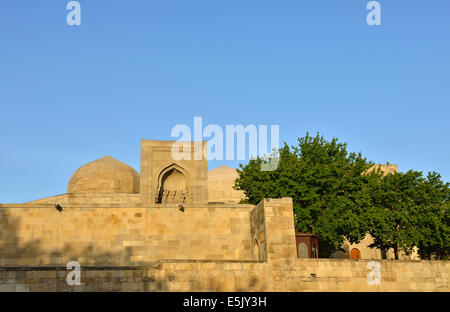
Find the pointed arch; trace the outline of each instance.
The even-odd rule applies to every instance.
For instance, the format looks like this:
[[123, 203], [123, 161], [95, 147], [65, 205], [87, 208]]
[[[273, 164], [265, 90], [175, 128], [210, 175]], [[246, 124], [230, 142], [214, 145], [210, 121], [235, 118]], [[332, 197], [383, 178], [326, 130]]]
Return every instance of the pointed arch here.
[[158, 203], [184, 203], [190, 201], [190, 181], [188, 172], [181, 166], [175, 163], [173, 163], [160, 171], [158, 178], [155, 202]]
[[187, 171], [181, 166], [175, 163], [172, 163], [172, 164], [168, 166], [161, 170], [158, 176], [158, 186], [162, 185], [161, 184], [162, 177], [168, 172], [173, 169], [175, 169], [184, 174], [188, 181], [189, 181], [189, 175]]

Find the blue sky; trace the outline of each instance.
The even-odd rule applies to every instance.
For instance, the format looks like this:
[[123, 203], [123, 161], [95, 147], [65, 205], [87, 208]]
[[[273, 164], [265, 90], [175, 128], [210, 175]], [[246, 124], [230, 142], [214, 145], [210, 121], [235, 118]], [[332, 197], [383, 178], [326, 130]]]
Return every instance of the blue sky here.
[[[66, 21], [66, 0], [50, 1], [7, 0], [0, 7], [0, 202], [24, 202], [66, 192], [66, 185], [75, 170], [86, 163], [109, 154], [139, 170], [141, 139], [171, 140], [171, 128], [178, 124], [193, 126], [193, 116], [202, 116], [204, 124], [233, 125], [280, 125], [280, 140], [293, 144], [308, 131], [348, 142], [350, 151], [361, 151], [370, 161], [398, 163], [400, 170], [438, 171], [449, 182], [450, 94], [450, 0], [381, 1], [381, 26], [368, 26], [366, 22], [368, 0], [319, 0], [311, 1], [289, 0], [170, 0], [164, 1], [80, 0], [82, 26], [67, 26]], [[239, 161], [211, 161], [209, 168], [225, 165], [237, 166]]]

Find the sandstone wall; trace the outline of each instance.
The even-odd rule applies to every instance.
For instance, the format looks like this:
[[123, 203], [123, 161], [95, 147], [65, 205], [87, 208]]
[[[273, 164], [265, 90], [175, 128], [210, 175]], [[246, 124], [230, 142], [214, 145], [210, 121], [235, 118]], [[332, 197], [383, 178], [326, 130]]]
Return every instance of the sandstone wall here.
[[52, 205], [23, 205], [0, 205], [0, 265], [24, 265], [28, 266], [49, 265], [64, 266], [69, 260], [76, 260], [85, 265], [116, 265], [120, 266], [133, 264], [146, 263], [162, 259], [219, 260], [252, 260], [249, 213], [255, 207], [251, 205], [184, 205], [184, 213], [176, 206], [129, 207], [119, 204], [104, 206], [99, 204], [63, 206], [61, 213]]
[[[183, 213], [176, 207], [99, 207], [78, 205], [59, 212], [52, 206], [20, 205], [0, 205], [0, 291], [446, 291], [450, 291], [449, 285], [450, 261], [364, 260], [336, 259], [297, 259], [296, 254], [292, 204], [291, 198], [277, 199], [265, 199], [257, 205], [228, 205], [186, 206]], [[65, 266], [69, 260], [78, 260], [81, 265], [81, 286], [69, 286], [65, 281], [68, 271]], [[253, 240], [264, 241], [263, 257], [255, 261]], [[374, 276], [380, 281], [374, 284]]]
[[369, 260], [317, 259], [297, 259], [288, 270], [272, 270], [267, 262], [247, 261], [179, 261], [159, 262], [150, 267], [99, 267], [81, 268], [81, 286], [70, 286], [65, 282], [68, 271], [64, 268], [10, 268], [0, 267], [0, 291], [298, 291], [407, 291], [446, 292], [450, 290], [448, 282], [450, 267], [449, 261], [428, 261], [380, 260], [380, 283], [371, 285], [367, 283], [367, 276], [372, 271], [368, 268]]
[[209, 202], [230, 202], [239, 203], [243, 199], [245, 199], [245, 195], [243, 191], [238, 191], [233, 189], [236, 180], [239, 176], [237, 170], [233, 168], [226, 166], [222, 166], [208, 171], [208, 198]]
[[132, 193], [110, 193], [108, 194], [64, 194], [45, 198], [29, 202], [26, 204], [59, 204], [63, 206], [68, 205], [76, 205], [83, 204], [85, 205], [94, 203], [95, 204], [103, 204], [109, 206], [119, 204], [133, 206], [137, 205], [141, 203], [141, 195]]

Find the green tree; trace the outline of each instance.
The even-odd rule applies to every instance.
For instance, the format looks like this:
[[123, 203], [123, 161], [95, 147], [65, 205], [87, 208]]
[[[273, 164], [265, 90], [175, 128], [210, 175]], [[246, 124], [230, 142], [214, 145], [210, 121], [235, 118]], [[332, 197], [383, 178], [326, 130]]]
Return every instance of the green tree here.
[[397, 173], [384, 175], [379, 171], [368, 174], [368, 188], [371, 195], [371, 204], [363, 214], [362, 219], [366, 221], [366, 225], [375, 242], [368, 247], [381, 249], [383, 258], [391, 247], [394, 251], [395, 259], [399, 259], [399, 251], [409, 254], [417, 247], [421, 258], [431, 259], [432, 254], [439, 259], [448, 257], [449, 249], [449, 215], [448, 211], [449, 205], [449, 184], [443, 183], [439, 174], [430, 172], [425, 180], [421, 172], [411, 170], [405, 173]]
[[273, 171], [261, 171], [261, 164], [270, 161], [259, 158], [251, 160], [245, 166], [241, 164], [238, 170], [239, 176], [235, 183], [235, 189], [244, 191], [250, 203], [256, 204], [264, 198], [292, 197], [294, 205], [295, 227], [298, 231], [315, 233], [320, 236], [320, 252], [322, 257], [326, 257], [340, 248], [345, 238], [354, 244], [362, 239], [367, 231], [366, 224], [361, 218], [360, 209], [370, 204], [370, 194], [367, 186], [367, 176], [363, 175], [373, 164], [368, 162], [360, 153], [347, 153], [347, 143], [339, 143], [337, 137], [329, 141], [319, 134], [314, 137], [307, 133], [306, 136], [298, 139], [298, 146], [289, 147], [286, 143], [279, 151], [279, 167]]
[[434, 172], [430, 172], [425, 180], [420, 186], [418, 190], [418, 195], [417, 204], [420, 208], [420, 217], [418, 221], [417, 228], [419, 232], [418, 251], [421, 258], [430, 259], [434, 256], [437, 259], [448, 259], [450, 252], [450, 216], [449, 212], [450, 202], [450, 192], [449, 183], [444, 183], [438, 173]]
[[406, 173], [390, 173], [383, 176], [379, 171], [368, 174], [368, 186], [371, 196], [372, 203], [369, 208], [363, 213], [369, 232], [375, 241], [368, 247], [381, 249], [383, 257], [385, 259], [385, 254], [391, 247], [394, 251], [395, 259], [399, 259], [399, 251], [401, 250], [408, 254], [411, 253], [419, 239], [420, 235], [418, 228], [420, 221], [419, 207], [417, 203], [419, 186], [423, 183], [422, 173], [410, 170]]

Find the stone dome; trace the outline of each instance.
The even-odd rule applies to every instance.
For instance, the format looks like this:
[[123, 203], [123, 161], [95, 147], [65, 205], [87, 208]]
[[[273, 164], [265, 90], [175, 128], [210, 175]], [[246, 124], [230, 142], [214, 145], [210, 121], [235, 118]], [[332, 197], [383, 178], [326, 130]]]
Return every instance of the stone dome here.
[[245, 195], [243, 191], [238, 191], [233, 189], [235, 179], [239, 177], [237, 170], [228, 166], [222, 166], [208, 171], [208, 202], [226, 202], [239, 203], [241, 199], [245, 199]]
[[78, 169], [72, 176], [69, 182], [67, 192], [70, 193], [87, 193], [91, 194], [112, 193], [139, 193], [140, 178], [138, 172], [133, 168], [109, 156], [107, 156], [89, 163]]

